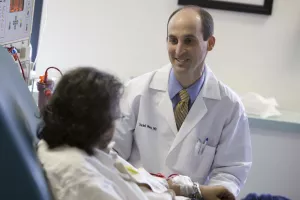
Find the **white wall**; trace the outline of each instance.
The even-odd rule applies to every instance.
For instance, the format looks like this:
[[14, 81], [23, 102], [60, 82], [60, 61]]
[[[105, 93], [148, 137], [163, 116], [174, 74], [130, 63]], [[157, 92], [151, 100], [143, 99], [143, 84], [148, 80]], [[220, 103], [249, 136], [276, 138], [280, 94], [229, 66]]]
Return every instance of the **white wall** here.
[[267, 97], [275, 96], [282, 108], [290, 110], [300, 111], [300, 35], [300, 0], [274, 0], [274, 7], [272, 16], [265, 16], [217, 11], [212, 12], [215, 19], [217, 41], [217, 45], [213, 53], [209, 55], [209, 62], [213, 69], [220, 78], [240, 94], [243, 94], [250, 91], [257, 92]]
[[[155, 69], [168, 62], [165, 40], [166, 34], [166, 22], [169, 15], [177, 6], [177, 0], [128, 0], [124, 1], [91, 0], [82, 1], [76, 0], [45, 0], [48, 6], [47, 11], [47, 23], [42, 36], [39, 60], [37, 72], [41, 73], [46, 67], [54, 65], [64, 70], [80, 64], [86, 65], [90, 64], [103, 69], [109, 69], [125, 79]], [[300, 49], [300, 0], [274, 0], [274, 11], [272, 16], [265, 16], [215, 10], [211, 10], [215, 22], [217, 42], [216, 47], [208, 58], [208, 63], [220, 79], [229, 85], [241, 95], [250, 91], [258, 92], [264, 96], [275, 96], [282, 108], [290, 110], [300, 111]]]
[[54, 65], [62, 69], [67, 69], [72, 66], [80, 64], [86, 65], [90, 64], [102, 69], [110, 69], [125, 79], [155, 69], [168, 62], [165, 39], [166, 37], [166, 23], [168, 16], [176, 7], [176, 3], [169, 0], [151, 0], [147, 1], [135, 0], [109, 0], [88, 0], [84, 1], [78, 0], [46, 0], [48, 4], [47, 20], [41, 43], [40, 54], [37, 71], [42, 72], [47, 66]]

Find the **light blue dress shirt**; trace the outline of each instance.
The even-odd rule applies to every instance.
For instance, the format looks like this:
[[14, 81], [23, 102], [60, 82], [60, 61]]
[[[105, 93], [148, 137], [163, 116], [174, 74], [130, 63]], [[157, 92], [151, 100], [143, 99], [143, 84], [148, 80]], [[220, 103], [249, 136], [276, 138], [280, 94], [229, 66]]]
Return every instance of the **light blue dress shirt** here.
[[[169, 74], [168, 90], [170, 98], [172, 102], [173, 108], [174, 109], [180, 100], [179, 93], [183, 88], [177, 79], [176, 78], [173, 69], [171, 69], [170, 76]], [[189, 106], [189, 110], [192, 106], [192, 105], [196, 99], [202, 88], [204, 84], [206, 73], [206, 71], [205, 68], [203, 74], [200, 79], [197, 80], [194, 84], [187, 88], [188, 94], [189, 92], [190, 99]]]

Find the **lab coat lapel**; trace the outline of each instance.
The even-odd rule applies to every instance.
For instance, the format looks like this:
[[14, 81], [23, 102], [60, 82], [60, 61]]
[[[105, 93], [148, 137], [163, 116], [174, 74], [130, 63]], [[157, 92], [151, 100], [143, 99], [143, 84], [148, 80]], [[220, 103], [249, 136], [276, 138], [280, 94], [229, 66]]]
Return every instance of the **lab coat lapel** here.
[[162, 116], [164, 116], [170, 127], [174, 134], [177, 134], [177, 130], [175, 121], [174, 112], [172, 106], [172, 104], [169, 97], [168, 92], [165, 92], [162, 96], [161, 102], [160, 100], [158, 107], [159, 111], [160, 112]]
[[207, 70], [206, 79], [202, 89], [190, 110], [179, 131], [173, 143], [169, 152], [170, 153], [177, 145], [181, 143], [188, 134], [191, 133], [194, 128], [202, 119], [205, 115], [207, 113], [208, 109], [205, 103], [205, 99], [214, 99], [219, 100], [221, 99], [220, 95], [220, 91], [217, 80], [209, 68], [207, 66]]
[[172, 65], [168, 64], [157, 71], [153, 77], [149, 87], [155, 90], [156, 94], [156, 101], [157, 108], [162, 116], [165, 118], [170, 128], [174, 134], [177, 134], [177, 130], [174, 115], [172, 104], [172, 103], [169, 96], [168, 89], [168, 82], [171, 66]]
[[196, 125], [196, 124], [200, 122], [207, 112], [207, 108], [203, 99], [203, 96], [199, 95], [194, 103], [182, 125], [174, 141], [170, 150], [171, 151], [187, 136]]

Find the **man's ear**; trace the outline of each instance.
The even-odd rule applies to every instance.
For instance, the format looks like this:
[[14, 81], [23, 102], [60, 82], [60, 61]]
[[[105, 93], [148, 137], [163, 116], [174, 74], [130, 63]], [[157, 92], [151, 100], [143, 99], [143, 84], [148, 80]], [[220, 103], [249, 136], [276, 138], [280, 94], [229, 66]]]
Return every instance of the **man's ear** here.
[[216, 40], [214, 36], [211, 36], [208, 40], [207, 51], [209, 51], [213, 50], [214, 46], [215, 46], [215, 42]]

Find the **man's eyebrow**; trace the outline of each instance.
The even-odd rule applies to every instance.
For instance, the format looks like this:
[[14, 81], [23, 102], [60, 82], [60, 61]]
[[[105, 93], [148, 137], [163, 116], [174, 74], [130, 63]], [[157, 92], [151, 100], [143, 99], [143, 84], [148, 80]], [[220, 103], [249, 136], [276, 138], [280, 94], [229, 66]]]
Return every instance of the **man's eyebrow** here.
[[169, 33], [168, 38], [175, 38], [177, 36], [175, 36], [171, 34], [170, 35]]
[[[183, 36], [185, 37], [183, 38], [196, 38], [196, 36], [192, 34], [188, 34]], [[167, 38], [175, 38], [177, 37], [171, 34], [167, 36], [169, 37]]]
[[187, 38], [196, 38], [196, 36], [191, 34], [188, 34], [183, 37]]

